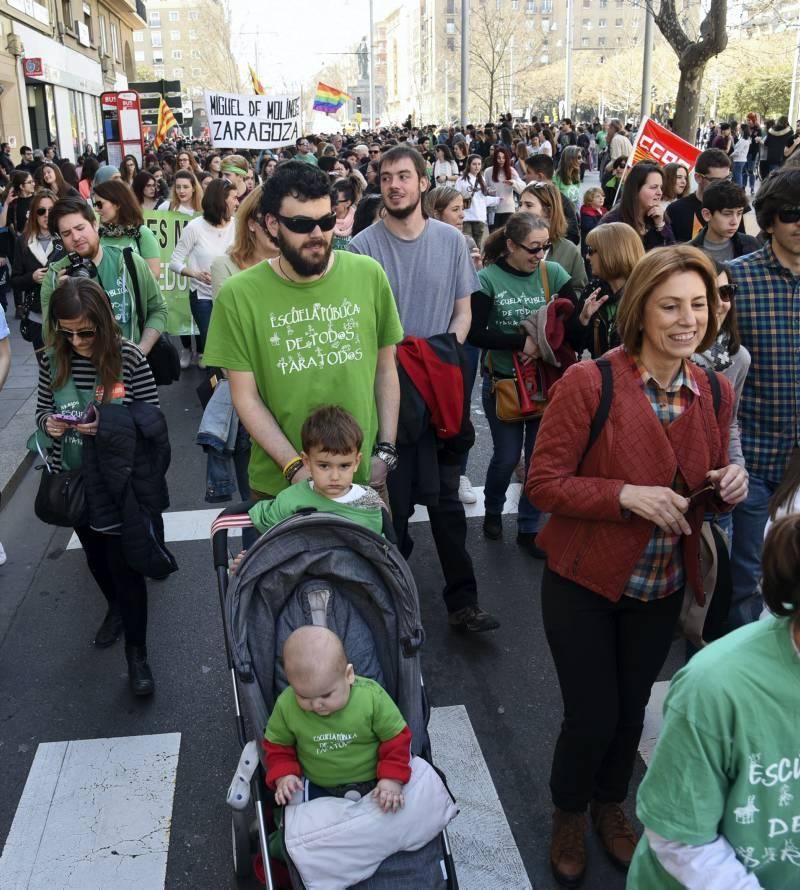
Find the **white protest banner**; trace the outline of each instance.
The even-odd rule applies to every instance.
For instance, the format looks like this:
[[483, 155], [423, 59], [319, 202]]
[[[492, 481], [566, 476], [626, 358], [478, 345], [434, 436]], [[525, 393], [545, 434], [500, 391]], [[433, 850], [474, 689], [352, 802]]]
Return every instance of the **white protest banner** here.
[[300, 96], [241, 95], [213, 92], [205, 92], [205, 103], [212, 145], [219, 148], [256, 149], [293, 145], [299, 137]]

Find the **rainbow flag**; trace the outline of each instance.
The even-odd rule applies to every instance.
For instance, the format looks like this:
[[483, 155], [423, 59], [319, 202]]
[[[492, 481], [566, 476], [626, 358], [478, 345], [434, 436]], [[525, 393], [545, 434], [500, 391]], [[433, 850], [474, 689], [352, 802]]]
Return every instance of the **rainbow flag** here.
[[251, 80], [253, 89], [256, 94], [261, 95], [265, 95], [265, 90], [259, 79], [255, 70], [252, 65], [248, 65]]
[[336, 113], [345, 103], [351, 97], [346, 93], [319, 81], [313, 105], [313, 110], [328, 113]]

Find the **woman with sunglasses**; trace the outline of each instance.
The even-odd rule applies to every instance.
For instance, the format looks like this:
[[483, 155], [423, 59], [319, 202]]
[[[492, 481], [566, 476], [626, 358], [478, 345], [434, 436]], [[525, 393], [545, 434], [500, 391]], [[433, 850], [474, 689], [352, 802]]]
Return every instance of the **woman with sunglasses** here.
[[[472, 319], [468, 342], [483, 351], [483, 407], [492, 436], [493, 451], [487, 472], [484, 491], [485, 509], [483, 534], [492, 541], [502, 538], [502, 514], [508, 486], [522, 451], [527, 472], [541, 417], [522, 422], [509, 422], [498, 418], [496, 409], [495, 380], [515, 377], [514, 357], [524, 365], [540, 358], [537, 342], [523, 331], [522, 324], [534, 313], [546, 306], [549, 296], [557, 295], [575, 300], [575, 294], [568, 274], [558, 263], [543, 260], [550, 247], [548, 224], [544, 219], [522, 212], [512, 215], [507, 224], [489, 237], [484, 246], [484, 268], [479, 272], [480, 290], [471, 295]], [[536, 544], [540, 514], [523, 492], [519, 502], [517, 525], [517, 544], [537, 559], [544, 556]], [[546, 267], [547, 291], [542, 276], [542, 262]]]
[[561, 194], [552, 182], [538, 181], [529, 184], [520, 195], [520, 210], [546, 220], [549, 227], [549, 241], [551, 246], [547, 259], [558, 264], [568, 272], [574, 289], [582, 288], [586, 284], [587, 278], [585, 266], [578, 247], [567, 238], [567, 222], [564, 212]]
[[35, 174], [35, 178], [37, 187], [47, 189], [56, 194], [57, 198], [79, 196], [78, 190], [67, 184], [60, 169], [55, 163], [51, 162], [45, 161]]
[[22, 335], [32, 343], [37, 359], [41, 360], [41, 351], [44, 345], [42, 331], [41, 285], [50, 264], [64, 257], [65, 253], [63, 245], [59, 238], [52, 235], [49, 226], [49, 214], [57, 199], [56, 195], [49, 190], [41, 189], [34, 194], [28, 221], [20, 236], [16, 239], [12, 267], [11, 284], [15, 294], [15, 304], [22, 306], [24, 331]]
[[124, 157], [119, 169], [121, 180], [131, 186], [140, 169], [138, 160], [134, 156], [129, 154]]
[[[158, 408], [158, 393], [147, 359], [135, 345], [122, 338], [105, 293], [97, 282], [83, 278], [65, 278], [52, 294], [45, 326], [46, 349], [40, 362], [36, 417], [37, 428], [52, 439], [50, 466], [53, 471], [83, 468], [86, 439], [96, 437], [105, 406], [143, 401]], [[88, 520], [76, 529], [89, 569], [107, 601], [107, 613], [94, 638], [95, 647], [108, 648], [124, 633], [130, 690], [137, 696], [151, 695], [155, 686], [147, 658], [146, 641], [147, 619], [147, 590], [144, 576], [128, 565], [121, 535], [121, 518], [111, 495], [102, 485], [91, 489]], [[68, 425], [58, 415], [83, 415], [93, 405], [95, 409], [94, 420]], [[154, 460], [148, 487], [157, 486], [156, 498], [161, 501], [161, 488], [166, 486]], [[160, 511], [151, 517], [154, 523], [160, 522]]]
[[193, 172], [188, 169], [180, 169], [176, 172], [169, 199], [161, 203], [157, 209], [164, 211], [178, 212], [186, 215], [193, 216], [202, 211], [203, 192]]
[[157, 282], [161, 274], [161, 258], [159, 246], [154, 234], [144, 222], [142, 211], [130, 186], [116, 178], [94, 186], [94, 206], [100, 217], [99, 233], [102, 245], [109, 245], [122, 249], [129, 246], [146, 261]]
[[149, 171], [141, 171], [134, 180], [132, 188], [139, 205], [142, 210], [156, 210], [160, 202], [157, 183], [155, 178]]
[[190, 357], [191, 362], [204, 367], [203, 354], [213, 303], [211, 268], [214, 259], [225, 254], [232, 242], [235, 234], [234, 216], [239, 205], [236, 186], [226, 178], [211, 182], [202, 199], [202, 216], [191, 220], [184, 229], [174, 251], [169, 267], [172, 271], [192, 279], [190, 286], [190, 305], [192, 314], [199, 331], [197, 338], [197, 353]]
[[[670, 650], [687, 585], [703, 600], [698, 534], [707, 511], [728, 511], [747, 497], [747, 473], [728, 459], [728, 443], [734, 396], [729, 380], [692, 364], [690, 357], [711, 347], [717, 336], [717, 274], [710, 260], [695, 247], [680, 245], [645, 254], [631, 274], [616, 317], [622, 346], [604, 356], [608, 375], [594, 361], [574, 364], [557, 384], [543, 419], [525, 489], [537, 508], [552, 515], [538, 537], [547, 558], [541, 589], [543, 624], [556, 667], [564, 705], [564, 718], [554, 754], [549, 784], [555, 809], [550, 853], [552, 870], [561, 884], [576, 887], [586, 870], [586, 814], [589, 809], [593, 826], [610, 860], [624, 870], [631, 864], [638, 837], [623, 809], [635, 763], [649, 694]], [[595, 427], [603, 395], [608, 409]]]
[[[751, 364], [751, 356], [747, 349], [742, 345], [737, 322], [734, 301], [737, 286], [731, 283], [726, 265], [719, 264], [717, 268], [717, 280], [720, 299], [717, 312], [719, 331], [716, 339], [704, 352], [693, 354], [692, 359], [696, 364], [722, 374], [731, 382], [734, 392], [734, 403], [730, 429], [730, 459], [732, 463], [745, 467], [738, 416], [739, 403], [744, 384]], [[732, 535], [732, 515], [728, 513], [721, 515], [717, 520], [728, 536], [730, 542]]]

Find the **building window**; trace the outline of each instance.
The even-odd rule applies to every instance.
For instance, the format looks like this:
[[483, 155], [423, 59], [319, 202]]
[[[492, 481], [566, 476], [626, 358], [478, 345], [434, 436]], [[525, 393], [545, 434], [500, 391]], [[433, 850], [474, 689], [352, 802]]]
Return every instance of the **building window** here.
[[599, 5], [601, 9], [606, 9], [608, 6], [608, 0], [599, 0]]
[[590, 43], [590, 39], [587, 37], [583, 37], [581, 40], [581, 45], [584, 49], [585, 48], [589, 47]]
[[197, 40], [197, 31], [195, 30], [190, 30], [189, 33], [189, 41], [193, 41]]
[[191, 59], [194, 60], [198, 60], [201, 58], [201, 54], [199, 50], [191, 50]]
[[116, 60], [121, 60], [121, 43], [119, 26], [116, 21], [111, 21], [111, 38], [113, 55]]
[[184, 69], [180, 67], [172, 68], [172, 78], [179, 80], [183, 77]]
[[182, 52], [183, 51], [175, 49], [177, 50], [172, 50], [172, 59], [176, 61], [178, 61], [182, 60]]
[[543, 18], [541, 23], [542, 27], [542, 29], [546, 34], [550, 29], [550, 23], [549, 19], [545, 19]]
[[606, 28], [607, 26], [607, 19], [601, 17], [598, 21], [598, 27], [601, 28]]
[[519, 7], [519, 0], [511, 0], [511, 7], [512, 11], [517, 11]]
[[160, 11], [151, 11], [148, 18], [149, 26], [158, 28], [161, 24]]
[[101, 15], [99, 17], [99, 32], [100, 48], [102, 56], [108, 54], [106, 26], [106, 21], [105, 16]]
[[552, 0], [542, 0], [541, 11], [543, 15], [547, 14], [551, 14], [553, 10], [553, 4]]
[[168, 20], [171, 22], [178, 22], [180, 19], [180, 12], [177, 10], [169, 10], [168, 13]]
[[591, 0], [583, 0], [583, 7], [586, 8], [591, 8]]
[[544, 65], [550, 64], [549, 63], [549, 56], [547, 52], [541, 54], [540, 59], [540, 63]]
[[582, 21], [582, 25], [583, 29], [587, 30], [591, 30], [592, 24], [591, 19], [585, 18]]
[[526, 5], [526, 10], [525, 8], [526, 14], [531, 15], [535, 13], [536, 9], [534, 0], [527, 0]]
[[446, 7], [446, 14], [452, 16], [456, 14], [455, 4], [455, 0], [447, 0]]
[[181, 32], [178, 30], [170, 30], [170, 40], [172, 41], [179, 42], [181, 39]]
[[95, 43], [91, 13], [91, 7], [86, 3], [82, 3], [82, 12], [83, 14], [82, 21], [88, 33], [89, 43], [94, 44]]
[[67, 29], [72, 33], [73, 31], [74, 25], [71, 0], [62, 0], [62, 18]]
[[618, 17], [615, 21], [615, 27], [620, 28], [624, 27], [623, 26], [623, 19]]
[[191, 72], [192, 73], [192, 77], [196, 79], [201, 77], [202, 75], [202, 69], [198, 67], [192, 67]]
[[151, 31], [151, 46], [157, 48], [161, 48], [163, 44], [162, 43], [162, 35], [160, 31]]
[[145, 63], [145, 52], [142, 50], [136, 50], [134, 54], [135, 62], [140, 63]]
[[606, 38], [602, 36], [598, 38], [598, 46], [603, 47], [607, 46], [606, 45]]
[[190, 10], [188, 16], [190, 21], [197, 21], [199, 18], [199, 12], [196, 10]]
[[143, 43], [144, 41], [145, 31], [134, 31], [133, 34], [133, 39], [134, 43]]
[[638, 30], [639, 26], [639, 20], [638, 16], [636, 16], [631, 19], [631, 27], [633, 31]]
[[154, 79], [160, 79], [164, 78], [165, 74], [165, 70], [163, 65], [154, 65], [153, 69]]
[[447, 50], [454, 53], [456, 46], [456, 42], [454, 37], [447, 37]]
[[163, 53], [161, 50], [154, 50], [152, 54], [152, 60], [154, 64], [162, 64], [164, 60]]

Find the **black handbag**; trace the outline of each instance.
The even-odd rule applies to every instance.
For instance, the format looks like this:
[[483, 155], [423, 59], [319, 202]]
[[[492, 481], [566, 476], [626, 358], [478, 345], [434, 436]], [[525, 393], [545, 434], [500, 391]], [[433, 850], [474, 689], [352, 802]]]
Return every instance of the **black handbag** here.
[[[147, 357], [156, 385], [161, 386], [170, 385], [178, 380], [181, 372], [179, 354], [176, 348], [167, 336], [163, 332], [152, 348]], [[134, 256], [130, 247], [123, 249], [123, 255], [128, 274], [133, 286], [136, 301], [137, 315], [140, 320], [143, 331], [146, 318], [142, 301], [138, 277], [132, 256]]]
[[76, 528], [88, 524], [88, 508], [86, 497], [84, 480], [80, 469], [56, 472], [51, 471], [46, 460], [34, 504], [35, 515], [44, 523], [55, 526]]

